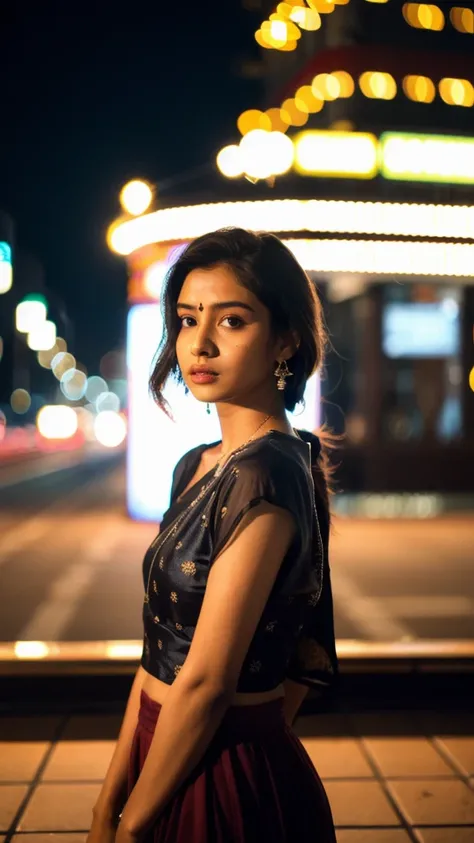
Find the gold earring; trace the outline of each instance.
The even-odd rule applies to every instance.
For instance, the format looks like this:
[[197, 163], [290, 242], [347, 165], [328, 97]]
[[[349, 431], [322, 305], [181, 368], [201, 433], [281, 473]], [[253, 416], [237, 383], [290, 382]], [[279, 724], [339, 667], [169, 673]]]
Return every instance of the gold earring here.
[[277, 389], [281, 391], [285, 390], [286, 382], [286, 378], [293, 375], [290, 371], [285, 360], [279, 362], [274, 374], [278, 378], [277, 383]]

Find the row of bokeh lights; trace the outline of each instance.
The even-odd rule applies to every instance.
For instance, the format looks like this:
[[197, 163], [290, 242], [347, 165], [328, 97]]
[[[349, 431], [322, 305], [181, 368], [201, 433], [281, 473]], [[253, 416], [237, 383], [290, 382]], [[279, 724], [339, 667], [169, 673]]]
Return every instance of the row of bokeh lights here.
[[[97, 442], [106, 448], [116, 448], [124, 442], [127, 432], [127, 422], [125, 414], [114, 409], [103, 409], [97, 412], [94, 406], [90, 404], [84, 406], [74, 407], [62, 404], [42, 405], [36, 416], [36, 428], [41, 437], [45, 440], [50, 440], [54, 442], [72, 440], [80, 433], [80, 441]], [[18, 414], [27, 412], [31, 405], [31, 397], [27, 390], [20, 388], [13, 391], [10, 401], [12, 408]], [[7, 429], [6, 415], [0, 410], [0, 444], [4, 440]]]
[[[310, 114], [320, 112], [326, 103], [342, 98], [350, 98], [355, 92], [356, 84], [353, 77], [346, 71], [340, 70], [334, 72], [316, 74], [311, 83], [299, 87], [294, 97], [286, 99], [281, 106], [262, 111], [257, 109], [248, 109], [238, 117], [237, 126], [242, 136], [255, 129], [285, 132], [292, 126], [300, 127], [308, 121]], [[373, 99], [391, 100], [396, 97], [398, 90], [396, 81], [390, 73], [379, 71], [364, 71], [358, 79], [359, 89], [365, 97]], [[445, 104], [453, 106], [470, 107], [474, 106], [474, 86], [471, 81], [466, 79], [445, 77], [438, 82], [439, 95]], [[436, 96], [436, 85], [429, 76], [409, 74], [402, 79], [402, 87], [406, 96], [414, 102], [429, 104], [433, 102]]]
[[[295, 50], [302, 35], [302, 31], [317, 31], [322, 25], [321, 14], [331, 14], [338, 5], [346, 5], [350, 0], [298, 0], [288, 0], [277, 5], [276, 9], [255, 33], [255, 40], [263, 49], [272, 49], [288, 52]], [[402, 10], [405, 21], [412, 27], [425, 30], [440, 31], [445, 27], [446, 21], [445, 14], [438, 5], [424, 3], [404, 3]], [[452, 7], [449, 16], [453, 27], [461, 34], [474, 34], [474, 11], [465, 7]], [[369, 0], [369, 2], [386, 2], [386, 0]]]
[[[107, 381], [99, 376], [88, 377], [86, 370], [68, 350], [66, 341], [56, 335], [56, 325], [47, 320], [47, 306], [43, 296], [36, 294], [26, 297], [16, 308], [16, 330], [27, 335], [27, 345], [37, 353], [37, 361], [44, 369], [49, 369], [58, 381], [60, 390], [66, 399], [71, 402], [85, 401], [90, 402], [77, 409], [84, 413], [81, 417], [88, 428], [88, 434], [93, 427], [93, 437], [107, 446], [109, 439], [116, 445], [119, 429], [125, 437], [126, 429], [125, 419], [120, 413], [121, 401], [119, 395], [109, 389]], [[67, 439], [74, 435], [80, 427], [76, 408], [60, 404], [43, 406], [37, 416], [37, 427], [42, 436], [49, 438]], [[27, 390], [19, 388], [12, 392], [10, 403], [13, 412], [19, 415], [26, 414], [30, 409], [33, 399]], [[115, 364], [114, 352], [109, 352], [100, 363], [112, 370]], [[107, 428], [112, 432], [107, 436]]]

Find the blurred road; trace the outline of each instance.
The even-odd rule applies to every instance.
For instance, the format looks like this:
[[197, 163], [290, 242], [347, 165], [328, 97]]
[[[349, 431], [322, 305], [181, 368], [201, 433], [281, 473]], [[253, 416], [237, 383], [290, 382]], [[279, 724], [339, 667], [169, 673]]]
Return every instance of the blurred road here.
[[[120, 454], [52, 454], [0, 467], [0, 641], [32, 640], [69, 641], [140, 639], [142, 599], [141, 564], [145, 550], [157, 531], [154, 525], [131, 522], [124, 509], [125, 481], [124, 457]], [[375, 521], [334, 517], [331, 558], [337, 638], [375, 641], [423, 639], [474, 639], [474, 514], [428, 520]]]

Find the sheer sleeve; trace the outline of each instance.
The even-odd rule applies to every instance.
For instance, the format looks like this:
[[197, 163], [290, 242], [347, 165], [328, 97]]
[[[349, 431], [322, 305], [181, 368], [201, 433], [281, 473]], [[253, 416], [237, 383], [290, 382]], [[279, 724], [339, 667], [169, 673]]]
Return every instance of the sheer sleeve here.
[[318, 502], [316, 507], [321, 531], [323, 553], [322, 578], [322, 589], [318, 600], [313, 600], [311, 594], [306, 605], [303, 626], [287, 670], [287, 677], [312, 689], [319, 689], [323, 696], [330, 690], [334, 692], [338, 675], [338, 661], [336, 651], [334, 625], [333, 603], [328, 554], [329, 538], [329, 515], [322, 503]]
[[212, 552], [214, 558], [222, 551], [246, 513], [263, 501], [288, 510], [294, 518], [297, 528], [294, 543], [298, 557], [306, 551], [311, 541], [311, 531], [310, 508], [308, 504], [308, 478], [303, 466], [294, 460], [286, 458], [284, 454], [273, 454], [269, 449], [263, 453], [246, 455], [240, 458], [227, 470], [217, 491], [211, 522]]

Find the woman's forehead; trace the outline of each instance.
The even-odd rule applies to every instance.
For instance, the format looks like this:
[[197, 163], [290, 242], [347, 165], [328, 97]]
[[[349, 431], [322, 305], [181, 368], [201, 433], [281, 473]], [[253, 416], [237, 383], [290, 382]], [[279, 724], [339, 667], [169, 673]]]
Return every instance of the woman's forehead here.
[[254, 294], [242, 285], [231, 268], [224, 265], [220, 265], [208, 269], [198, 268], [191, 270], [184, 280], [179, 299], [188, 301], [189, 296], [206, 297], [213, 300], [236, 298], [249, 303], [255, 304], [258, 300]]

